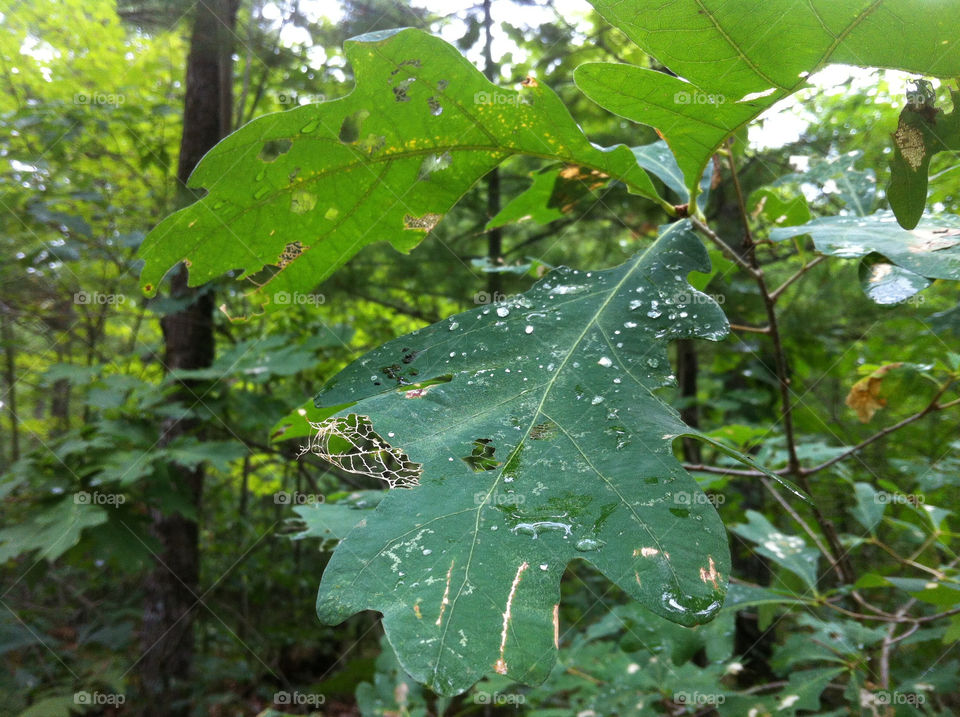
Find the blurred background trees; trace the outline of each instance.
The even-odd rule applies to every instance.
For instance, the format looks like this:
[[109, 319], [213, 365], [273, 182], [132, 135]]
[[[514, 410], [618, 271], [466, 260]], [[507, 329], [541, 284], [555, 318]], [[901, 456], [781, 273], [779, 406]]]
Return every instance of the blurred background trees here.
[[[650, 243], [664, 217], [616, 185], [586, 194], [548, 225], [526, 220], [493, 234], [484, 227], [493, 214], [529, 186], [538, 163], [518, 158], [478, 185], [411, 256], [378, 245], [365, 251], [319, 289], [315, 302], [235, 323], [214, 307], [239, 305], [238, 289], [228, 280], [187, 292], [178, 273], [157, 299], [146, 301], [137, 291], [135, 250], [147, 229], [185, 200], [183, 182], [202, 153], [226, 132], [261, 114], [345, 95], [353, 82], [341, 45], [353, 35], [400, 26], [427, 28], [454, 43], [494, 81], [510, 87], [531, 73], [557, 90], [589, 137], [599, 145], [653, 143], [655, 132], [605, 114], [574, 88], [571, 70], [588, 59], [656, 65], [582, 3], [533, 0], [411, 4], [381, 0], [333, 3], [218, 0], [214, 3], [9, 0], [0, 10], [0, 408], [0, 714], [63, 715], [112, 709], [77, 702], [78, 691], [125, 695], [129, 714], [255, 714], [274, 707], [278, 691], [324, 694], [329, 714], [456, 713], [496, 708], [470, 695], [445, 703], [410, 685], [381, 645], [377, 616], [363, 614], [336, 628], [318, 625], [312, 606], [330, 544], [289, 538], [300, 526], [291, 495], [335, 495], [374, 486], [297, 453], [303, 440], [277, 440], [277, 426], [352, 358], [402, 333], [503, 294], [521, 292], [548, 266], [611, 267]], [[948, 650], [960, 634], [960, 621], [941, 622], [893, 649], [885, 627], [820, 607], [831, 595], [806, 589], [798, 574], [753, 549], [774, 531], [801, 532], [770, 493], [754, 480], [714, 475], [704, 479], [728, 525], [738, 568], [729, 611], [696, 632], [659, 624], [583, 565], [571, 565], [563, 586], [561, 662], [550, 682], [532, 691], [486, 681], [479, 692], [522, 695], [531, 714], [677, 713], [676, 689], [770, 695], [771, 710], [784, 691], [803, 687], [791, 674], [800, 664], [813, 688], [785, 709], [846, 709], [885, 663], [901, 684], [928, 684], [926, 709], [950, 710], [960, 662]], [[843, 403], [860, 367], [900, 360], [921, 368], [895, 379], [885, 415], [891, 423], [923, 407], [928, 392], [919, 373], [957, 348], [960, 315], [954, 289], [940, 281], [911, 304], [880, 308], [861, 294], [854, 263], [830, 260], [788, 290], [782, 320], [799, 403], [795, 411], [805, 460], [824, 460], [872, 433]], [[888, 139], [902, 101], [902, 77], [840, 69], [804, 98], [802, 109], [785, 110], [731, 147], [760, 237], [780, 220], [770, 208], [781, 198], [800, 219], [862, 203], [881, 207]], [[820, 510], [835, 518], [858, 575], [881, 575], [866, 586], [890, 612], [918, 592], [949, 558], [955, 516], [899, 503], [864, 533], [867, 488], [924, 495], [927, 505], [951, 507], [959, 479], [956, 420], [932, 414], [815, 480]], [[678, 345], [676, 405], [687, 417], [776, 467], [785, 461], [770, 348], [756, 332], [736, 331], [721, 345]], [[752, 286], [717, 254], [710, 289], [736, 325], [761, 326], [765, 311]], [[719, 162], [707, 212], [722, 232], [739, 235], [737, 203], [725, 164]], [[802, 242], [774, 251], [766, 272], [785, 281], [810, 250]], [[945, 211], [957, 211], [956, 175], [942, 155], [934, 198]], [[958, 588], [922, 595], [944, 610], [960, 602]]]

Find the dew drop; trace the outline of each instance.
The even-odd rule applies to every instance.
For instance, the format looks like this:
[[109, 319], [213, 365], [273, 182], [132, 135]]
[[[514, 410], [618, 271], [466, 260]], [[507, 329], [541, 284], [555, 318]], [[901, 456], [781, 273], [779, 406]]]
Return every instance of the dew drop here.
[[589, 538], [585, 538], [578, 541], [575, 545], [575, 549], [581, 552], [590, 552], [598, 550], [605, 545], [605, 541]]

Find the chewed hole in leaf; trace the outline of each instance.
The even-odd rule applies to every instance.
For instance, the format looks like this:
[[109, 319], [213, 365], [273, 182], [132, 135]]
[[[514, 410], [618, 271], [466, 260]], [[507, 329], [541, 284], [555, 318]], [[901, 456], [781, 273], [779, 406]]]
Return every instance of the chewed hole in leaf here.
[[315, 432], [309, 444], [301, 453], [310, 452], [346, 472], [372, 477], [383, 481], [391, 488], [411, 488], [418, 485], [423, 466], [412, 461], [400, 448], [394, 447], [374, 430], [369, 417], [351, 413], [347, 417], [331, 418], [319, 423], [309, 422]]
[[533, 440], [549, 440], [553, 438], [557, 435], [558, 429], [557, 424], [552, 421], [546, 421], [536, 425], [530, 430], [530, 438]]
[[428, 232], [432, 230], [437, 225], [441, 219], [443, 215], [432, 213], [428, 213], [419, 218], [408, 214], [404, 218], [404, 228], [410, 230], [422, 230]]
[[303, 244], [297, 240], [286, 245], [280, 255], [277, 262], [277, 266], [282, 269], [302, 254], [304, 250]]
[[410, 77], [400, 82], [392, 88], [395, 100], [398, 102], [406, 102], [410, 101], [410, 97], [408, 96], [407, 91], [410, 86], [415, 80], [416, 78]]
[[494, 459], [495, 447], [491, 445], [491, 439], [485, 438], [481, 438], [473, 441], [473, 447], [471, 455], [463, 457], [462, 460], [475, 472], [480, 472], [493, 470], [500, 466], [501, 462]]
[[362, 124], [371, 113], [367, 110], [360, 110], [345, 117], [342, 121], [338, 136], [340, 142], [347, 144], [354, 143], [359, 141]]
[[259, 153], [257, 158], [266, 163], [270, 163], [274, 161], [280, 156], [286, 153], [292, 147], [292, 141], [288, 139], [280, 139], [276, 140], [270, 140], [264, 143], [263, 147]]

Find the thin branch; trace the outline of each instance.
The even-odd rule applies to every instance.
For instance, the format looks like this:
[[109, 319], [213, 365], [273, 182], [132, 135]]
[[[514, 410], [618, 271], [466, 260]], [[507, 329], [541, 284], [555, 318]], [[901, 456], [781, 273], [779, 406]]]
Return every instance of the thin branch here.
[[939, 404], [938, 401], [954, 382], [949, 381], [940, 388], [927, 406], [918, 412], [890, 426], [881, 430], [847, 450], [820, 464], [802, 471], [803, 476], [808, 476], [825, 469], [841, 461], [872, 443], [901, 428], [922, 418], [932, 412], [945, 409], [960, 403], [960, 397], [945, 404]]
[[756, 277], [761, 271], [754, 267], [750, 263], [734, 250], [725, 242], [711, 229], [699, 219], [694, 216], [690, 216], [691, 225], [714, 243], [738, 265], [752, 276]]
[[754, 327], [740, 324], [730, 323], [731, 330], [737, 331], [757, 333], [766, 334], [770, 333], [770, 326], [758, 327]]
[[825, 255], [819, 255], [809, 262], [805, 264], [790, 277], [779, 287], [770, 294], [771, 298], [775, 303], [786, 289], [815, 266], [825, 260]]

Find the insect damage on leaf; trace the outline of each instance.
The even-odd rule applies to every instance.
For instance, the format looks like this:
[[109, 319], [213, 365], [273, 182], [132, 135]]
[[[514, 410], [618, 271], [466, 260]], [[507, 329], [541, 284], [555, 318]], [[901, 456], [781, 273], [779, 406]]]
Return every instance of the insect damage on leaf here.
[[883, 378], [890, 370], [902, 366], [902, 362], [883, 365], [853, 385], [845, 401], [846, 405], [856, 411], [860, 421], [864, 423], [869, 422], [877, 411], [887, 405], [887, 400], [879, 396], [882, 386]]
[[347, 417], [331, 418], [318, 423], [310, 422], [310, 426], [315, 432], [309, 444], [301, 451], [301, 455], [307, 452], [313, 453], [344, 471], [376, 478], [385, 482], [389, 488], [412, 488], [418, 486], [422, 469], [420, 465], [414, 462], [400, 449], [392, 446], [374, 430], [369, 417], [350, 413]]

